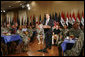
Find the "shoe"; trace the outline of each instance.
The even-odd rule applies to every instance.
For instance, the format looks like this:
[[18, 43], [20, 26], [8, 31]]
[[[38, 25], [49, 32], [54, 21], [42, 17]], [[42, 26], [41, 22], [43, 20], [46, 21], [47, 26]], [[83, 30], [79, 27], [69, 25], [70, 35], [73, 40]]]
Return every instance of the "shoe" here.
[[55, 46], [58, 46], [58, 44], [55, 44]]
[[40, 50], [38, 50], [38, 52], [42, 52], [44, 50], [42, 49]]
[[44, 44], [43, 41], [42, 44]]
[[51, 49], [51, 47], [48, 48]]
[[48, 51], [47, 50], [43, 50], [44, 53], [48, 53]]
[[38, 50], [38, 52], [41, 52], [48, 53], [48, 51], [44, 49], [40, 49], [42, 50]]
[[41, 42], [37, 43], [40, 44], [41, 44]]

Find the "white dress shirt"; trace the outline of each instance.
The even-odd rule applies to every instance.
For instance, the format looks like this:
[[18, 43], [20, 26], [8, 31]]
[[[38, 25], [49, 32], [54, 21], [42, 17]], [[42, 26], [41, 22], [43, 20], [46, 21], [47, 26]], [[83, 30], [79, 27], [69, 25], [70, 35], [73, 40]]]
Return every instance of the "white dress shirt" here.
[[27, 28], [24, 28], [21, 30], [26, 32], [27, 30]]
[[45, 25], [47, 25], [50, 19], [47, 19]]

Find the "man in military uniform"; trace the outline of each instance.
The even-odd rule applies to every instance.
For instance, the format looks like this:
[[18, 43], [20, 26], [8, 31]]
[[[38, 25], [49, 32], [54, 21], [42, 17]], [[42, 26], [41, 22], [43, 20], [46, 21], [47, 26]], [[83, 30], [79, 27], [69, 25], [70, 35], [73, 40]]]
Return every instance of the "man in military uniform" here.
[[5, 29], [5, 26], [4, 28], [2, 24], [1, 29], [1, 35], [2, 35]]
[[69, 50], [65, 51], [64, 55], [67, 56], [79, 56], [84, 44], [84, 34], [82, 30], [78, 28], [80, 27], [79, 26], [78, 22], [75, 22], [72, 29], [69, 30], [69, 36], [72, 35], [74, 35], [75, 38], [79, 38], [78, 39], [74, 45], [71, 50]]
[[28, 44], [30, 41], [30, 37], [27, 31], [26, 32], [22, 32], [22, 30], [21, 25], [17, 31], [17, 35], [18, 33], [21, 37], [24, 44], [24, 48], [26, 52], [28, 50], [26, 50], [28, 46]]
[[74, 35], [74, 37], [79, 38], [79, 36], [82, 31], [79, 26], [79, 23], [77, 22], [76, 21], [73, 25], [73, 29], [72, 27], [69, 31], [69, 36], [72, 35]]
[[67, 35], [69, 30], [66, 25], [64, 25], [64, 29], [61, 29], [61, 31], [60, 35], [62, 36], [62, 39], [63, 41], [66, 36], [69, 36]]
[[7, 24], [7, 26], [5, 30], [8, 32], [11, 32], [11, 28], [12, 29], [10, 24]]
[[40, 39], [42, 35], [42, 44], [44, 44], [45, 35], [44, 34], [44, 29], [42, 28], [43, 26], [43, 24], [41, 24], [37, 25], [39, 24], [36, 25], [37, 31], [37, 38], [39, 42], [38, 44], [41, 44], [41, 39]]
[[1, 34], [5, 32], [6, 33], [10, 33], [11, 32], [11, 28], [10, 24], [7, 24], [7, 27], [2, 26], [1, 29]]

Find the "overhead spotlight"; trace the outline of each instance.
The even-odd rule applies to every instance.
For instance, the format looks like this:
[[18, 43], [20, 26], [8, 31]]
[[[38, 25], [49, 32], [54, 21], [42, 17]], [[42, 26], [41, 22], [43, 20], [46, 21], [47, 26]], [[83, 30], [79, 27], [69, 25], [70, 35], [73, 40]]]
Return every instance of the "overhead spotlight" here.
[[5, 10], [2, 11], [5, 12]]
[[29, 7], [29, 4], [27, 4], [27, 7]]
[[20, 2], [22, 1], [18, 1], [16, 2]]
[[2, 10], [1, 11], [2, 13]]
[[30, 7], [28, 7], [28, 10], [30, 10]]

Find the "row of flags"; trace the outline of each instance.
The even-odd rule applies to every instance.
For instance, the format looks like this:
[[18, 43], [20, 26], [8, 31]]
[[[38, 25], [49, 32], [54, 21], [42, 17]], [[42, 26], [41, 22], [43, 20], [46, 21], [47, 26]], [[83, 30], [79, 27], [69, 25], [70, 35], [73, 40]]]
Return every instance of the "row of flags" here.
[[60, 24], [61, 22], [62, 26], [67, 25], [68, 27], [70, 23], [72, 25], [76, 22], [78, 22], [84, 26], [84, 13], [82, 11], [82, 16], [81, 18], [78, 10], [77, 17], [76, 19], [74, 11], [72, 15], [70, 14], [72, 13], [68, 14], [68, 11], [66, 17], [65, 16], [63, 12], [61, 13], [61, 17]]
[[[76, 21], [80, 23], [84, 26], [84, 12], [82, 10], [82, 17], [80, 17], [80, 14], [78, 10], [77, 18], [76, 19], [74, 11], [72, 15], [70, 12], [70, 15], [67, 11], [66, 18], [64, 12], [59, 13], [59, 15], [58, 17], [56, 12], [54, 12], [56, 13], [51, 15], [50, 13], [50, 19], [54, 19], [56, 22], [60, 22], [58, 23], [62, 25], [61, 26], [67, 25], [68, 27], [70, 23], [71, 25], [75, 24], [73, 23], [76, 22]], [[16, 22], [17, 22], [19, 26], [21, 24], [22, 25], [26, 24], [24, 25], [34, 25], [35, 27], [36, 23], [36, 18], [34, 14], [33, 16], [27, 17], [25, 21], [23, 17], [20, 23], [20, 19], [18, 17], [17, 20], [14, 16], [14, 19], [11, 21], [7, 21], [6, 17], [3, 22], [4, 23], [8, 23], [12, 24]], [[39, 20], [40, 23], [42, 21], [41, 16], [40, 14], [38, 21]], [[46, 19], [45, 13], [44, 15], [44, 19]]]

